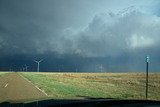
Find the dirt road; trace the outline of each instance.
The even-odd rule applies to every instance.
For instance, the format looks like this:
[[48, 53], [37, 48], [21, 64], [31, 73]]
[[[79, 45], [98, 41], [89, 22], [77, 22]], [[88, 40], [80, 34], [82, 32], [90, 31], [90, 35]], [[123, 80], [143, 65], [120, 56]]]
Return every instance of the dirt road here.
[[7, 74], [6, 74], [0, 77], [0, 102], [8, 101], [11, 102], [18, 102], [29, 101], [39, 99], [43, 99], [48, 97], [42, 92], [38, 89], [32, 84], [21, 76], [20, 74], [16, 73], [9, 73]]

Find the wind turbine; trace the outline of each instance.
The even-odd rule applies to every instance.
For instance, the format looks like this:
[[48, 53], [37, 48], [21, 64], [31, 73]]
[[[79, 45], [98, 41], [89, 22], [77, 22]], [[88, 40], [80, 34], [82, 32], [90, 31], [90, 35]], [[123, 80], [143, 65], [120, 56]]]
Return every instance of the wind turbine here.
[[22, 66], [22, 71], [25, 71], [25, 67]]
[[39, 72], [39, 65], [41, 61], [42, 63], [43, 59], [42, 59], [38, 61], [36, 60], [33, 61], [37, 63], [37, 72]]
[[103, 68], [102, 63], [99, 67], [101, 72], [102, 72]]
[[28, 67], [25, 63], [25, 71], [28, 71], [28, 69], [29, 65]]
[[77, 67], [76, 69], [76, 73], [78, 71]]

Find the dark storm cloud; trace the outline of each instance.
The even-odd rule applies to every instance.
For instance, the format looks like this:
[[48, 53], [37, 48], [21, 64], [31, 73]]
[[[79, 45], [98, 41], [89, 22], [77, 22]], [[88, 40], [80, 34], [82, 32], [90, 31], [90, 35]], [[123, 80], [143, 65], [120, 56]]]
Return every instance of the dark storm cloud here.
[[[75, 28], [81, 23], [80, 17], [81, 18], [79, 13], [81, 13], [82, 15], [83, 7], [81, 12], [76, 12], [78, 7], [78, 2], [68, 1], [64, 3], [64, 1], [58, 0], [59, 1], [48, 0], [47, 2], [42, 0], [24, 1], [18, 0], [14, 1], [10, 0], [5, 1], [1, 1], [0, 12], [0, 23], [1, 43], [3, 39], [3, 43], [0, 44], [5, 44], [6, 42], [6, 45], [2, 47], [2, 52], [7, 53], [11, 51], [13, 53], [34, 53], [32, 52], [38, 53], [42, 53], [46, 51], [56, 51], [58, 50], [60, 52], [66, 49], [68, 47], [63, 48], [63, 44], [67, 43], [70, 46], [65, 37], [63, 37], [63, 30], [71, 26]], [[61, 42], [63, 42], [62, 45], [57, 45]], [[75, 24], [75, 20], [78, 20]]]
[[140, 12], [140, 11], [129, 8], [128, 10], [122, 13], [118, 13], [116, 14], [112, 13], [102, 14], [98, 16], [95, 17], [86, 29], [79, 34], [80, 37], [78, 47], [83, 52], [88, 53], [89, 56], [107, 56], [105, 55], [113, 56], [119, 54], [121, 54], [132, 51], [137, 51], [141, 49], [151, 49], [155, 47], [159, 48], [158, 47], [159, 43], [159, 38], [158, 34], [160, 33], [160, 18], [156, 16], [151, 16]]
[[[145, 14], [138, 10], [133, 7], [127, 8], [122, 11], [116, 13], [112, 12], [107, 12], [103, 14], [98, 14], [93, 18], [91, 22], [88, 22], [88, 27], [80, 30], [81, 31], [76, 30], [76, 26], [75, 22], [73, 16], [77, 16], [74, 10], [76, 3], [71, 1], [67, 2], [63, 6], [62, 1], [50, 1], [46, 2], [42, 1], [37, 1], [33, 0], [32, 2], [22, 1], [6, 1], [1, 4], [1, 28], [0, 26], [1, 35], [1, 51], [7, 54], [10, 50], [13, 53], [44, 53], [48, 51], [57, 52], [61, 54], [69, 53], [74, 54], [81, 54], [85, 56], [106, 56], [110, 55], [123, 54], [123, 52], [129, 51], [133, 49], [142, 48], [148, 47], [156, 44], [156, 41], [160, 38], [156, 37], [159, 32], [159, 18], [155, 16]], [[68, 6], [72, 7], [67, 10]], [[149, 29], [153, 29], [150, 33]], [[55, 6], [59, 4], [59, 7]]]
[[[159, 38], [160, 30], [160, 18], [157, 11], [158, 7], [154, 9], [150, 9], [149, 3], [153, 3], [153, 1], [147, 2], [142, 0], [141, 2], [135, 1], [125, 1], [119, 2], [112, 0], [99, 2], [95, 0], [81, 1], [70, 0], [66, 1], [62, 0], [34, 0], [30, 1], [20, 0], [0, 0], [0, 45], [1, 57], [8, 55], [17, 55], [22, 54], [31, 55], [40, 54], [47, 55], [47, 53], [53, 54], [55, 59], [55, 55], [66, 55], [73, 56], [69, 58], [73, 60], [77, 56], [82, 56], [86, 58], [91, 58], [89, 57], [98, 58], [108, 58], [107, 67], [119, 66], [118, 70], [124, 68], [120, 66], [127, 66], [126, 69], [130, 70], [134, 68], [130, 66], [135, 64], [135, 67], [143, 63], [145, 54], [149, 54], [152, 55], [154, 59], [153, 59], [158, 65], [159, 61], [157, 60], [158, 54], [156, 54], [160, 51], [159, 44], [160, 36]], [[84, 66], [83, 69], [93, 70], [93, 66], [97, 64], [96, 60], [89, 60], [86, 64], [89, 66]], [[135, 62], [139, 59], [142, 59], [136, 65]], [[65, 59], [61, 62], [64, 62], [69, 59]], [[103, 60], [99, 61], [104, 64]], [[116, 62], [116, 59], [121, 60]], [[136, 68], [141, 68], [140, 65]], [[148, 5], [143, 6], [144, 3]], [[136, 5], [139, 7], [129, 5]]]

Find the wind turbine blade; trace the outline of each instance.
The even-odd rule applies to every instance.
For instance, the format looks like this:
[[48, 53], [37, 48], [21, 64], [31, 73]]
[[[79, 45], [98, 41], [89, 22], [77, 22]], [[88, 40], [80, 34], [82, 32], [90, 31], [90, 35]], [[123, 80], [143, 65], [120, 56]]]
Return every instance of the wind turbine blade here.
[[39, 62], [35, 60], [34, 60], [33, 61], [37, 63]]
[[38, 62], [42, 62], [44, 60], [42, 59]]

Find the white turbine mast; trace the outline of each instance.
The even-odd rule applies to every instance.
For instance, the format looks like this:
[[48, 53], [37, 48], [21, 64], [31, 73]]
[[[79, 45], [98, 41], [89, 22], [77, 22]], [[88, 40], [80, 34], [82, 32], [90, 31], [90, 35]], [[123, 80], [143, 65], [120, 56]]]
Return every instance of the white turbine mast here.
[[33, 61], [37, 63], [37, 72], [39, 72], [39, 65], [41, 61], [42, 63], [43, 59], [42, 59], [38, 61], [36, 60]]
[[25, 67], [22, 66], [22, 71], [25, 71]]
[[102, 72], [103, 68], [102, 63], [99, 67], [101, 72]]
[[25, 71], [28, 71], [28, 69], [29, 65], [28, 67], [25, 63]]

